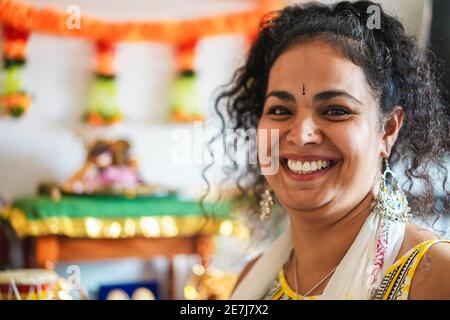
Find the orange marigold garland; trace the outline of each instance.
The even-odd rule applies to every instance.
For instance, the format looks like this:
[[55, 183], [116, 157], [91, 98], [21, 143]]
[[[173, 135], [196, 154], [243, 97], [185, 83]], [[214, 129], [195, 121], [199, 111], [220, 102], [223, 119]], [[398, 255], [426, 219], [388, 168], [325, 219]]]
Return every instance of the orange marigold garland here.
[[29, 33], [23, 30], [17, 29], [7, 25], [3, 25], [4, 40], [3, 47], [4, 77], [0, 97], [0, 114], [17, 118], [23, 115], [30, 107], [32, 99], [22, 88], [22, 72], [26, 64], [26, 52], [28, 41]]
[[20, 26], [29, 31], [47, 33], [62, 36], [69, 36], [95, 40], [102, 39], [109, 42], [142, 41], [154, 41], [159, 42], [182, 43], [203, 37], [227, 34], [252, 32], [257, 29], [262, 15], [267, 11], [266, 7], [256, 1], [257, 5], [255, 9], [224, 14], [212, 17], [181, 21], [134, 21], [116, 22], [104, 21], [82, 14], [80, 21], [80, 28], [67, 28], [66, 22], [70, 15], [66, 11], [49, 8], [41, 8], [31, 4], [15, 0], [0, 0], [0, 22], [16, 26]]
[[84, 120], [88, 123], [95, 126], [111, 125], [122, 121], [123, 115], [119, 107], [117, 100], [116, 75], [115, 74], [114, 67], [116, 48], [114, 44], [100, 41], [96, 45], [96, 61], [95, 78], [92, 85], [88, 103], [88, 109], [84, 116]]
[[185, 122], [200, 121], [204, 119], [204, 117], [200, 110], [198, 83], [195, 71], [195, 54], [197, 41], [191, 41], [178, 46], [176, 47], [177, 68], [177, 74], [173, 84], [171, 101], [170, 106], [170, 120], [174, 122]]

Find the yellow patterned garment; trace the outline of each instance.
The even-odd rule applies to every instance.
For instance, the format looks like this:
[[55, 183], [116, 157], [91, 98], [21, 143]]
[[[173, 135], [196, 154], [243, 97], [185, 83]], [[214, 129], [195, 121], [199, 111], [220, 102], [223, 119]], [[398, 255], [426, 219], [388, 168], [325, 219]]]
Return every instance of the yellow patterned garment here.
[[[430, 240], [418, 244], [399, 259], [387, 270], [379, 286], [375, 290], [372, 297], [373, 300], [408, 300], [410, 285], [417, 267], [424, 255], [429, 249], [433, 245], [441, 242], [450, 243], [450, 240]], [[320, 295], [312, 296], [307, 296], [297, 295], [288, 285], [283, 268], [275, 279], [273, 285], [263, 297], [264, 300], [316, 300], [320, 298]]]

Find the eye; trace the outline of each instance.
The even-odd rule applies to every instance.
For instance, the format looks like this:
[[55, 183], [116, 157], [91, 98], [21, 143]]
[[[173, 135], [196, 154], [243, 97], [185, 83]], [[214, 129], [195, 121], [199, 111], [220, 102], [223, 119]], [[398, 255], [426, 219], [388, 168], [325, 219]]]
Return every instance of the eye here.
[[330, 106], [324, 113], [324, 115], [332, 117], [343, 117], [347, 116], [351, 114], [352, 113], [345, 108], [340, 106]]
[[292, 114], [291, 113], [291, 112], [288, 108], [281, 106], [272, 106], [274, 107], [270, 107], [267, 112], [268, 115], [283, 116]]

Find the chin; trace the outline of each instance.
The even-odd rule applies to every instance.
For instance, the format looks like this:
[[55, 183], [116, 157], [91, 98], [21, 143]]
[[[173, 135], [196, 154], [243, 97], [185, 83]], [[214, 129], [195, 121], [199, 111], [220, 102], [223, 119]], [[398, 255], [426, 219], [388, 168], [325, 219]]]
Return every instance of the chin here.
[[321, 207], [325, 205], [331, 201], [331, 195], [323, 194], [318, 195], [316, 192], [298, 191], [294, 194], [290, 194], [282, 196], [284, 197], [279, 198], [283, 204], [291, 208], [298, 210], [308, 210], [315, 209]]

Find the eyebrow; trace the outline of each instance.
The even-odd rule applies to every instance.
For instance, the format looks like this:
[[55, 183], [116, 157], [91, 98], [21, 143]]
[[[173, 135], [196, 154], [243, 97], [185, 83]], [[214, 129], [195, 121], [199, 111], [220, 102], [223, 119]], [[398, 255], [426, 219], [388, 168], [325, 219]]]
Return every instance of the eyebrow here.
[[292, 94], [286, 91], [280, 90], [273, 90], [275, 91], [271, 91], [266, 97], [266, 100], [270, 97], [272, 96], [278, 98], [278, 99], [290, 102], [295, 102], [296, 100], [295, 96]]
[[[356, 98], [347, 92], [343, 90], [327, 90], [314, 95], [313, 100], [315, 102], [327, 101], [336, 97], [344, 97], [348, 98], [361, 105], [363, 104]], [[275, 90], [266, 95], [266, 100], [272, 96], [284, 101], [291, 102], [296, 102], [296, 99], [294, 95], [287, 91], [281, 90]]]
[[363, 104], [356, 98], [347, 92], [343, 90], [329, 90], [316, 94], [313, 98], [314, 102], [319, 102], [329, 100], [336, 97], [344, 97], [348, 98], [361, 105]]

